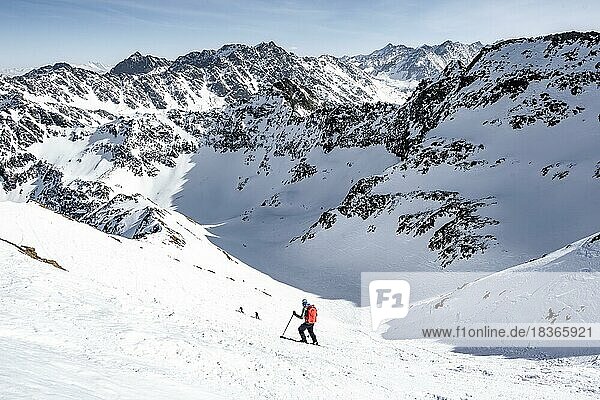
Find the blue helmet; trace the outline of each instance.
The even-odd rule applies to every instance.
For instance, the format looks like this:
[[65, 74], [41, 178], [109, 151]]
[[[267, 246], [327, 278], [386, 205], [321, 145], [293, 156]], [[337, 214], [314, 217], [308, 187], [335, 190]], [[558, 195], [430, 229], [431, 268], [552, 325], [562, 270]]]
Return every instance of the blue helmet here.
[[308, 305], [308, 303], [307, 299], [303, 299], [302, 301], [302, 305], [304, 306]]

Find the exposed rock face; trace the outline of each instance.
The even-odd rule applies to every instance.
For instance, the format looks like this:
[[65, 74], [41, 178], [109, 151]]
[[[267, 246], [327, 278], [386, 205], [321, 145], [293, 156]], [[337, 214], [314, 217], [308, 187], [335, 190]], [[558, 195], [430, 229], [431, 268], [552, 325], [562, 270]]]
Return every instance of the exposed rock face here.
[[136, 52], [126, 59], [120, 62], [111, 69], [109, 73], [116, 75], [122, 74], [137, 75], [149, 73], [161, 67], [165, 67], [170, 65], [170, 60], [149, 55], [143, 56], [140, 52]]

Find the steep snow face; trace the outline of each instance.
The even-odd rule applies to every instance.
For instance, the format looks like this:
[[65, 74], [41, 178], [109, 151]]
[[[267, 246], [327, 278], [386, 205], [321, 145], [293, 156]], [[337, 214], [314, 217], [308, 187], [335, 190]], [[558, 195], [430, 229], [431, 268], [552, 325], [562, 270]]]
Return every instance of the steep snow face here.
[[[557, 360], [511, 359], [496, 356], [478, 357], [453, 352], [449, 346], [423, 341], [385, 341], [359, 323], [365, 312], [347, 302], [324, 300], [277, 282], [239, 262], [207, 241], [205, 229], [174, 212], [167, 215], [171, 225], [181, 226], [186, 243], [183, 247], [166, 240], [162, 233], [137, 240], [107, 235], [86, 225], [69, 220], [35, 204], [2, 202], [0, 206], [0, 310], [1, 392], [10, 398], [52, 397], [72, 399], [92, 399], [118, 396], [123, 399], [156, 398], [234, 398], [263, 399], [299, 398], [362, 399], [369, 395], [378, 398], [526, 398], [598, 398], [600, 379], [597, 363], [590, 357]], [[322, 346], [316, 347], [278, 338], [303, 296], [317, 305], [320, 314], [315, 330]], [[285, 335], [294, 338], [299, 320], [294, 320]]]
[[374, 76], [384, 77], [404, 81], [417, 81], [434, 78], [446, 68], [450, 63], [458, 61], [467, 66], [483, 47], [480, 42], [465, 44], [457, 42], [447, 41], [441, 44], [432, 46], [426, 45], [417, 48], [413, 48], [402, 45], [394, 45], [390, 43], [383, 48], [366, 55], [359, 55], [343, 58]]

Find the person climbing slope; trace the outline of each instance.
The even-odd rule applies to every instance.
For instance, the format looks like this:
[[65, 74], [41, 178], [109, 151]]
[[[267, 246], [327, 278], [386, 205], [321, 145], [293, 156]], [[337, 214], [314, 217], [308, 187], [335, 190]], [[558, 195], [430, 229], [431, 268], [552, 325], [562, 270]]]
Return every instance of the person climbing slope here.
[[312, 340], [312, 344], [317, 345], [319, 344], [313, 330], [315, 324], [317, 320], [317, 310], [315, 306], [308, 303], [307, 299], [303, 299], [302, 302], [303, 309], [301, 314], [297, 314], [294, 310], [293, 315], [300, 319], [304, 318], [305, 322], [300, 325], [298, 329], [302, 342], [307, 343], [307, 340], [304, 331], [307, 330]]

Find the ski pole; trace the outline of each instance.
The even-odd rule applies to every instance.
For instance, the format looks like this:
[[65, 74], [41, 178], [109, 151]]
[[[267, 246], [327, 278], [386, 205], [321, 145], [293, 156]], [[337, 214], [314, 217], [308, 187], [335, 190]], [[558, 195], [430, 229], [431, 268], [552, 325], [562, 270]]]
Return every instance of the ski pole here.
[[281, 336], [279, 336], [283, 338], [285, 335], [285, 331], [286, 333], [288, 326], [289, 328], [289, 324], [290, 324], [293, 317], [293, 313], [290, 317], [290, 318]]

